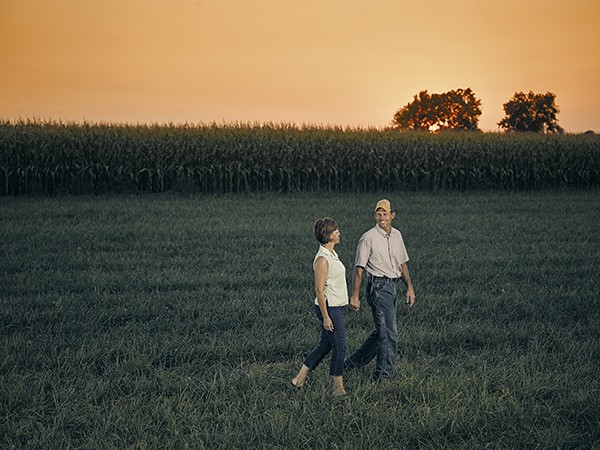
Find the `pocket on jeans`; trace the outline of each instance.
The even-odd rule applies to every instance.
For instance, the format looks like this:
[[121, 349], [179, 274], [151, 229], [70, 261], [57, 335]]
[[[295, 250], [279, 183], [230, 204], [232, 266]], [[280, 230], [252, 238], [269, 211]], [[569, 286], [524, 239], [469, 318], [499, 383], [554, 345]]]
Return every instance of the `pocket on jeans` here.
[[394, 298], [396, 294], [396, 286], [392, 283], [381, 283], [378, 289], [374, 290], [373, 295], [373, 301], [380, 300], [390, 300]]

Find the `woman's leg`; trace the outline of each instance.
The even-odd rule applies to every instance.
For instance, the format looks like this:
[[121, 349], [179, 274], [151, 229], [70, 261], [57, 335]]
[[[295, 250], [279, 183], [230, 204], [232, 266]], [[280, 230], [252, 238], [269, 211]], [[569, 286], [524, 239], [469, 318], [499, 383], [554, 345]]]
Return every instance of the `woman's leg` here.
[[332, 376], [334, 383], [334, 393], [337, 395], [345, 395], [345, 391], [342, 376], [344, 363], [346, 352], [346, 340], [344, 316], [344, 307], [333, 307], [328, 309], [329, 314], [333, 322], [334, 326], [333, 331], [327, 333], [332, 349], [332, 355], [330, 365], [330, 375]]
[[342, 396], [346, 395], [346, 393], [343, 382], [343, 377], [341, 376], [333, 376], [332, 379], [333, 379], [334, 387], [334, 395], [338, 396]]
[[293, 386], [299, 388], [303, 386], [305, 381], [308, 376], [310, 372], [310, 370], [307, 366], [303, 364], [300, 369], [297, 375], [293, 378], [291, 382]]
[[309, 354], [306, 358], [296, 377], [292, 381], [293, 386], [301, 386], [310, 372], [316, 368], [327, 354], [331, 351], [331, 343], [328, 334], [332, 334], [323, 328], [322, 323], [323, 318], [319, 307], [315, 305], [315, 312], [320, 324], [320, 339], [317, 345]]

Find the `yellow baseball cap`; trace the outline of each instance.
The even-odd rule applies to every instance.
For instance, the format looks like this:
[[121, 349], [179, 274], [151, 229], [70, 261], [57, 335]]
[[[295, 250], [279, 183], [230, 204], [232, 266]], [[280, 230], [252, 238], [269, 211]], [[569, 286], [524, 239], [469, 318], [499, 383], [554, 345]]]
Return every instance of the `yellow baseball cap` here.
[[391, 205], [389, 200], [385, 199], [382, 199], [378, 201], [376, 205], [375, 210], [376, 211], [379, 209], [383, 209], [384, 211], [389, 212], [391, 211]]

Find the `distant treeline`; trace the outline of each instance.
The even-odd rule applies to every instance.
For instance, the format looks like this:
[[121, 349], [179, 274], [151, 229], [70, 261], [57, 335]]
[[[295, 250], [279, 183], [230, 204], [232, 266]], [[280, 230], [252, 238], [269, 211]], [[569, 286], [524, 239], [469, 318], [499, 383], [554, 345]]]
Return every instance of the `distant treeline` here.
[[206, 193], [289, 192], [296, 191], [372, 192], [385, 190], [488, 189], [586, 188], [600, 185], [600, 136], [592, 133], [556, 135], [517, 133], [447, 132], [434, 134], [390, 130], [266, 124], [202, 125], [137, 125], [81, 124], [27, 121], [17, 122], [2, 121], [0, 125], [0, 195], [94, 194], [144, 191], [148, 192], [183, 191]]

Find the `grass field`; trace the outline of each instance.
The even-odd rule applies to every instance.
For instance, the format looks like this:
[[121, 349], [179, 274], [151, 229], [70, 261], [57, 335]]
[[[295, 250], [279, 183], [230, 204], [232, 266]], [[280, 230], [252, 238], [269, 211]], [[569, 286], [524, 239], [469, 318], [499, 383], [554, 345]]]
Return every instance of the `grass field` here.
[[[332, 215], [340, 224], [343, 242], [335, 249], [350, 268], [359, 235], [374, 224], [371, 209], [378, 196], [363, 194], [196, 196], [160, 195], [0, 199], [0, 448], [142, 449], [147, 448], [430, 448], [600, 448], [600, 194], [599, 190], [563, 192], [395, 193], [390, 196], [400, 206], [395, 225], [402, 230], [411, 259], [409, 263], [418, 301], [410, 314], [403, 306], [398, 311], [400, 334], [398, 374], [382, 384], [370, 382], [370, 367], [346, 374], [347, 399], [333, 399], [326, 363], [317, 369], [302, 392], [288, 389], [289, 381], [317, 339], [319, 322], [312, 316], [312, 258], [318, 247], [310, 231], [315, 218]], [[360, 314], [346, 313], [349, 346], [352, 351], [372, 329], [367, 305]]]

